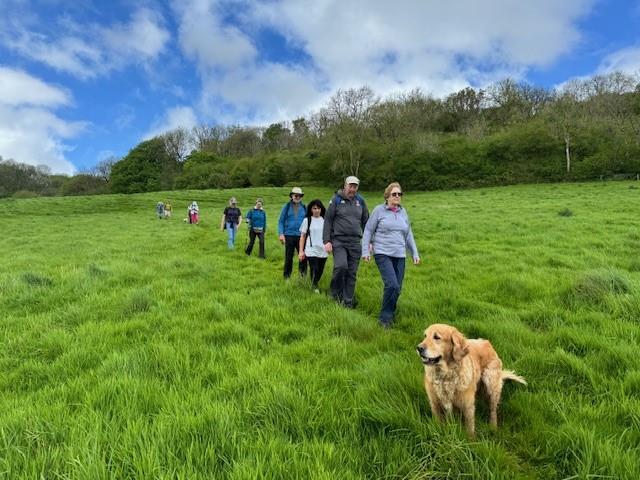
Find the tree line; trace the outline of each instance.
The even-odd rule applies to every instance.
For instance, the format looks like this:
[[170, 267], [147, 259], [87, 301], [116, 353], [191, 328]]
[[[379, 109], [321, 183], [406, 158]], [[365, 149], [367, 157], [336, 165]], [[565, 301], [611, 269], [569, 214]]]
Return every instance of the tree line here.
[[[336, 91], [323, 107], [307, 116], [262, 127], [213, 125], [201, 125], [191, 129], [179, 128], [142, 142], [122, 158], [105, 160], [92, 172], [61, 180], [37, 167], [23, 167], [11, 189], [3, 179], [0, 185], [0, 196], [18, 192], [32, 191], [42, 194], [130, 193], [161, 190], [275, 186], [298, 183], [334, 186], [348, 174], [358, 174], [366, 188], [379, 188], [396, 179], [406, 188], [421, 190], [521, 183], [586, 180], [640, 173], [640, 84], [639, 77], [617, 72], [571, 81], [553, 90], [534, 86], [507, 78], [482, 89], [467, 87], [444, 98], [436, 98], [417, 89], [382, 98], [367, 86]], [[16, 169], [17, 163], [0, 160], [0, 178], [4, 178], [4, 167]], [[22, 181], [26, 175], [33, 183]]]

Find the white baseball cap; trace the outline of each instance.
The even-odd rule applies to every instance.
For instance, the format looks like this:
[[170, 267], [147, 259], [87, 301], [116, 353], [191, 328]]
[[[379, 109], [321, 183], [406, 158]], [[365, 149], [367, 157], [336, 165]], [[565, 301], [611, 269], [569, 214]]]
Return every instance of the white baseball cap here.
[[354, 176], [348, 176], [345, 180], [345, 184], [354, 184], [359, 185], [360, 182], [358, 178]]

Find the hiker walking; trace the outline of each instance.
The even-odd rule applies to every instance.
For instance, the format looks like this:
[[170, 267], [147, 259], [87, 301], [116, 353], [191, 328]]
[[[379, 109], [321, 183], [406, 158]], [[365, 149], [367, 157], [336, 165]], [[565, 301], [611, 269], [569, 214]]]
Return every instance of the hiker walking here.
[[407, 212], [401, 205], [403, 193], [399, 183], [393, 182], [387, 186], [384, 192], [385, 203], [375, 207], [365, 227], [362, 242], [362, 258], [368, 262], [372, 253], [384, 284], [381, 309], [379, 315], [379, 322], [385, 328], [389, 328], [393, 323], [396, 311], [397, 302], [401, 291], [405, 269], [405, 261], [407, 249], [411, 254], [415, 265], [420, 264], [420, 258], [414, 238]]
[[250, 256], [255, 242], [256, 236], [259, 240], [259, 258], [265, 258], [264, 235], [266, 228], [266, 213], [263, 208], [263, 202], [261, 198], [257, 198], [254, 208], [248, 211], [246, 216], [246, 220], [248, 224], [249, 236], [249, 243], [245, 251], [248, 256]]
[[192, 224], [198, 224], [199, 222], [199, 207], [196, 201], [192, 201], [188, 208], [188, 213], [189, 223]]
[[158, 218], [158, 219], [162, 219], [164, 217], [165, 207], [163, 202], [162, 201], [158, 201], [156, 205], [156, 210]]
[[362, 232], [369, 217], [369, 213], [365, 201], [358, 193], [360, 180], [354, 176], [350, 176], [345, 179], [343, 188], [337, 191], [330, 202], [326, 212], [323, 231], [323, 239], [325, 251], [329, 253], [333, 253], [334, 263], [331, 284], [331, 296], [338, 302], [349, 308], [356, 308], [355, 295], [356, 278], [361, 252], [361, 242]]
[[301, 261], [306, 259], [309, 267], [312, 287], [316, 293], [320, 293], [318, 288], [318, 284], [322, 276], [328, 255], [324, 248], [322, 240], [324, 225], [325, 207], [319, 199], [314, 199], [307, 205], [307, 214], [300, 227], [299, 258]]
[[166, 201], [164, 205], [164, 217], [166, 218], [170, 218], [172, 214], [172, 206], [170, 202], [171, 201]]
[[[285, 279], [290, 278], [292, 272], [294, 251], [301, 252], [299, 248], [300, 242], [300, 227], [306, 214], [306, 209], [302, 201], [304, 194], [301, 188], [297, 187], [293, 187], [289, 195], [290, 200], [284, 205], [281, 211], [278, 223], [278, 228], [279, 240], [285, 247], [283, 275]], [[301, 276], [305, 276], [307, 263], [304, 257], [299, 258], [298, 269]]]
[[237, 206], [237, 202], [234, 196], [229, 199], [229, 205], [224, 210], [221, 222], [221, 231], [226, 229], [228, 237], [228, 249], [234, 249], [236, 234], [242, 219], [241, 211]]

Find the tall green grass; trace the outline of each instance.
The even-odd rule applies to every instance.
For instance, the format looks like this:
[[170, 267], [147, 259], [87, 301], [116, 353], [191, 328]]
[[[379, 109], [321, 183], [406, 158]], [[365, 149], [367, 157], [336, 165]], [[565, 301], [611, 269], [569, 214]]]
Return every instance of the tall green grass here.
[[[300, 280], [282, 281], [282, 248], [277, 241], [276, 219], [288, 192], [284, 189], [172, 192], [155, 194], [0, 200], [0, 340], [0, 478], [200, 478], [205, 479], [342, 478], [436, 479], [455, 478], [640, 478], [640, 267], [639, 194], [628, 183], [521, 186], [438, 193], [407, 192], [405, 199], [424, 264], [408, 267], [395, 327], [387, 332], [376, 325], [382, 287], [375, 264], [361, 264], [357, 287], [358, 309], [344, 310]], [[422, 385], [422, 366], [414, 351], [425, 327], [434, 321], [453, 324], [471, 337], [490, 338], [507, 367], [525, 376], [530, 385], [506, 385], [497, 433], [488, 429], [486, 409], [480, 401], [477, 440], [467, 440], [459, 418], [438, 426], [432, 419]], [[236, 251], [227, 250], [225, 233], [218, 230], [222, 209], [233, 194], [245, 213], [258, 195], [264, 198], [269, 219], [266, 261], [242, 254], [247, 230], [240, 230]], [[201, 225], [185, 225], [186, 206], [195, 198], [202, 207]], [[154, 211], [155, 202], [169, 198], [174, 206], [174, 219], [157, 220]], [[330, 197], [330, 190], [308, 189], [305, 199]], [[326, 294], [331, 273], [331, 260], [320, 285]], [[380, 201], [380, 192], [364, 193], [371, 207]]]

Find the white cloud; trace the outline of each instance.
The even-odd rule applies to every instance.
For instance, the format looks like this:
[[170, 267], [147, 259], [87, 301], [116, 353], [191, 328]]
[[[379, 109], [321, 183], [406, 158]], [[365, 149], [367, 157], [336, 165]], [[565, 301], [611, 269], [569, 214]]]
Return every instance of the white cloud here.
[[143, 139], [149, 139], [171, 130], [181, 127], [188, 129], [198, 124], [198, 120], [194, 111], [191, 107], [181, 106], [176, 107], [172, 107], [165, 112], [162, 118], [155, 122], [147, 133], [143, 135]]
[[562, 91], [568, 88], [572, 89], [584, 82], [588, 83], [594, 76], [601, 75], [607, 75], [618, 72], [628, 75], [637, 83], [640, 78], [640, 45], [624, 48], [609, 54], [605, 57], [594, 71], [588, 74], [579, 76], [572, 77], [561, 82], [554, 86], [554, 90]]
[[[576, 22], [589, 11], [596, 0], [541, 0], [537, 2], [514, 2], [510, 0], [462, 0], [443, 2], [372, 0], [366, 3], [355, 0], [191, 0], [173, 4], [179, 25], [179, 44], [186, 55], [197, 62], [203, 86], [201, 108], [204, 116], [220, 121], [263, 122], [299, 115], [313, 110], [335, 90], [367, 85], [383, 96], [395, 92], [420, 87], [426, 92], [442, 96], [470, 85], [482, 86], [507, 76], [523, 79], [528, 68], [548, 66], [575, 47], [582, 40]], [[267, 28], [285, 37], [288, 48], [302, 52], [303, 64], [265, 62], [258, 37]], [[224, 15], [232, 11], [233, 25]]]
[[[294, 118], [320, 106], [325, 94], [315, 85], [313, 76], [307, 70], [270, 63], [252, 68], [233, 71], [221, 78], [209, 78], [204, 85], [203, 109], [222, 123], [269, 123]], [[228, 108], [221, 108], [219, 99], [223, 99]]]
[[78, 135], [87, 125], [82, 122], [67, 122], [56, 115], [49, 109], [58, 106], [71, 104], [71, 97], [66, 91], [50, 85], [22, 71], [1, 67], [0, 72], [0, 155], [5, 158], [32, 165], [48, 165], [54, 173], [72, 174], [77, 170], [65, 157], [65, 152], [71, 148], [63, 142]]
[[441, 78], [457, 78], [472, 81], [473, 68], [469, 69], [465, 64], [503, 68], [507, 66], [517, 71], [523, 66], [543, 66], [549, 64], [571, 49], [581, 39], [575, 22], [588, 11], [595, 0], [543, 0], [536, 2], [514, 2], [510, 0], [462, 0], [446, 2], [418, 2], [411, 0], [398, 0], [394, 2], [379, 0], [363, 3], [356, 0], [331, 0], [319, 1], [283, 0], [275, 4], [271, 2], [260, 2], [255, 12], [258, 19], [285, 33], [291, 41], [310, 55], [318, 67], [338, 83], [350, 82], [352, 86], [369, 83], [368, 79], [382, 76], [393, 78], [395, 69], [410, 70], [414, 76]]
[[634, 46], [632, 47], [624, 48], [609, 55], [602, 61], [598, 69], [598, 73], [610, 73], [618, 71], [633, 75], [640, 73], [640, 46]]
[[81, 123], [68, 123], [49, 112], [40, 108], [24, 108], [0, 105], [0, 154], [5, 158], [32, 165], [44, 164], [51, 168], [53, 173], [73, 174], [77, 170], [65, 157], [65, 152], [71, 148], [64, 144], [64, 140], [78, 134], [85, 126]]
[[127, 23], [115, 24], [107, 27], [94, 24], [79, 25], [67, 17], [63, 17], [54, 25], [58, 28], [49, 28], [51, 33], [46, 33], [47, 24], [41, 21], [40, 28], [44, 31], [34, 31], [33, 20], [22, 23], [15, 18], [0, 27], [0, 43], [23, 56], [44, 64], [56, 70], [69, 73], [83, 80], [94, 78], [131, 64], [152, 60], [162, 53], [170, 38], [169, 32], [162, 26], [163, 20], [159, 14], [146, 8], [135, 11]]
[[106, 70], [106, 60], [99, 49], [76, 37], [62, 37], [53, 41], [45, 35], [35, 34], [25, 30], [10, 38], [5, 38], [3, 42], [7, 47], [16, 51], [25, 57], [45, 64], [59, 71], [70, 73], [82, 79], [92, 78]]
[[106, 45], [113, 53], [123, 54], [131, 58], [151, 59], [156, 57], [162, 52], [170, 37], [169, 32], [162, 27], [162, 18], [157, 12], [143, 8], [134, 13], [129, 23], [115, 25], [109, 28], [100, 29]]
[[223, 24], [220, 11], [216, 8], [218, 2], [206, 0], [192, 0], [181, 2], [175, 2], [174, 7], [180, 17], [179, 26], [179, 39], [182, 50], [189, 57], [196, 60], [202, 69], [206, 69], [219, 67], [226, 68], [233, 68], [254, 60], [257, 55], [257, 51], [250, 38], [234, 26]]
[[23, 104], [49, 106], [69, 105], [71, 99], [70, 95], [66, 90], [56, 87], [51, 86], [40, 80], [27, 74], [23, 71], [0, 66], [0, 104], [12, 105], [14, 106]]

